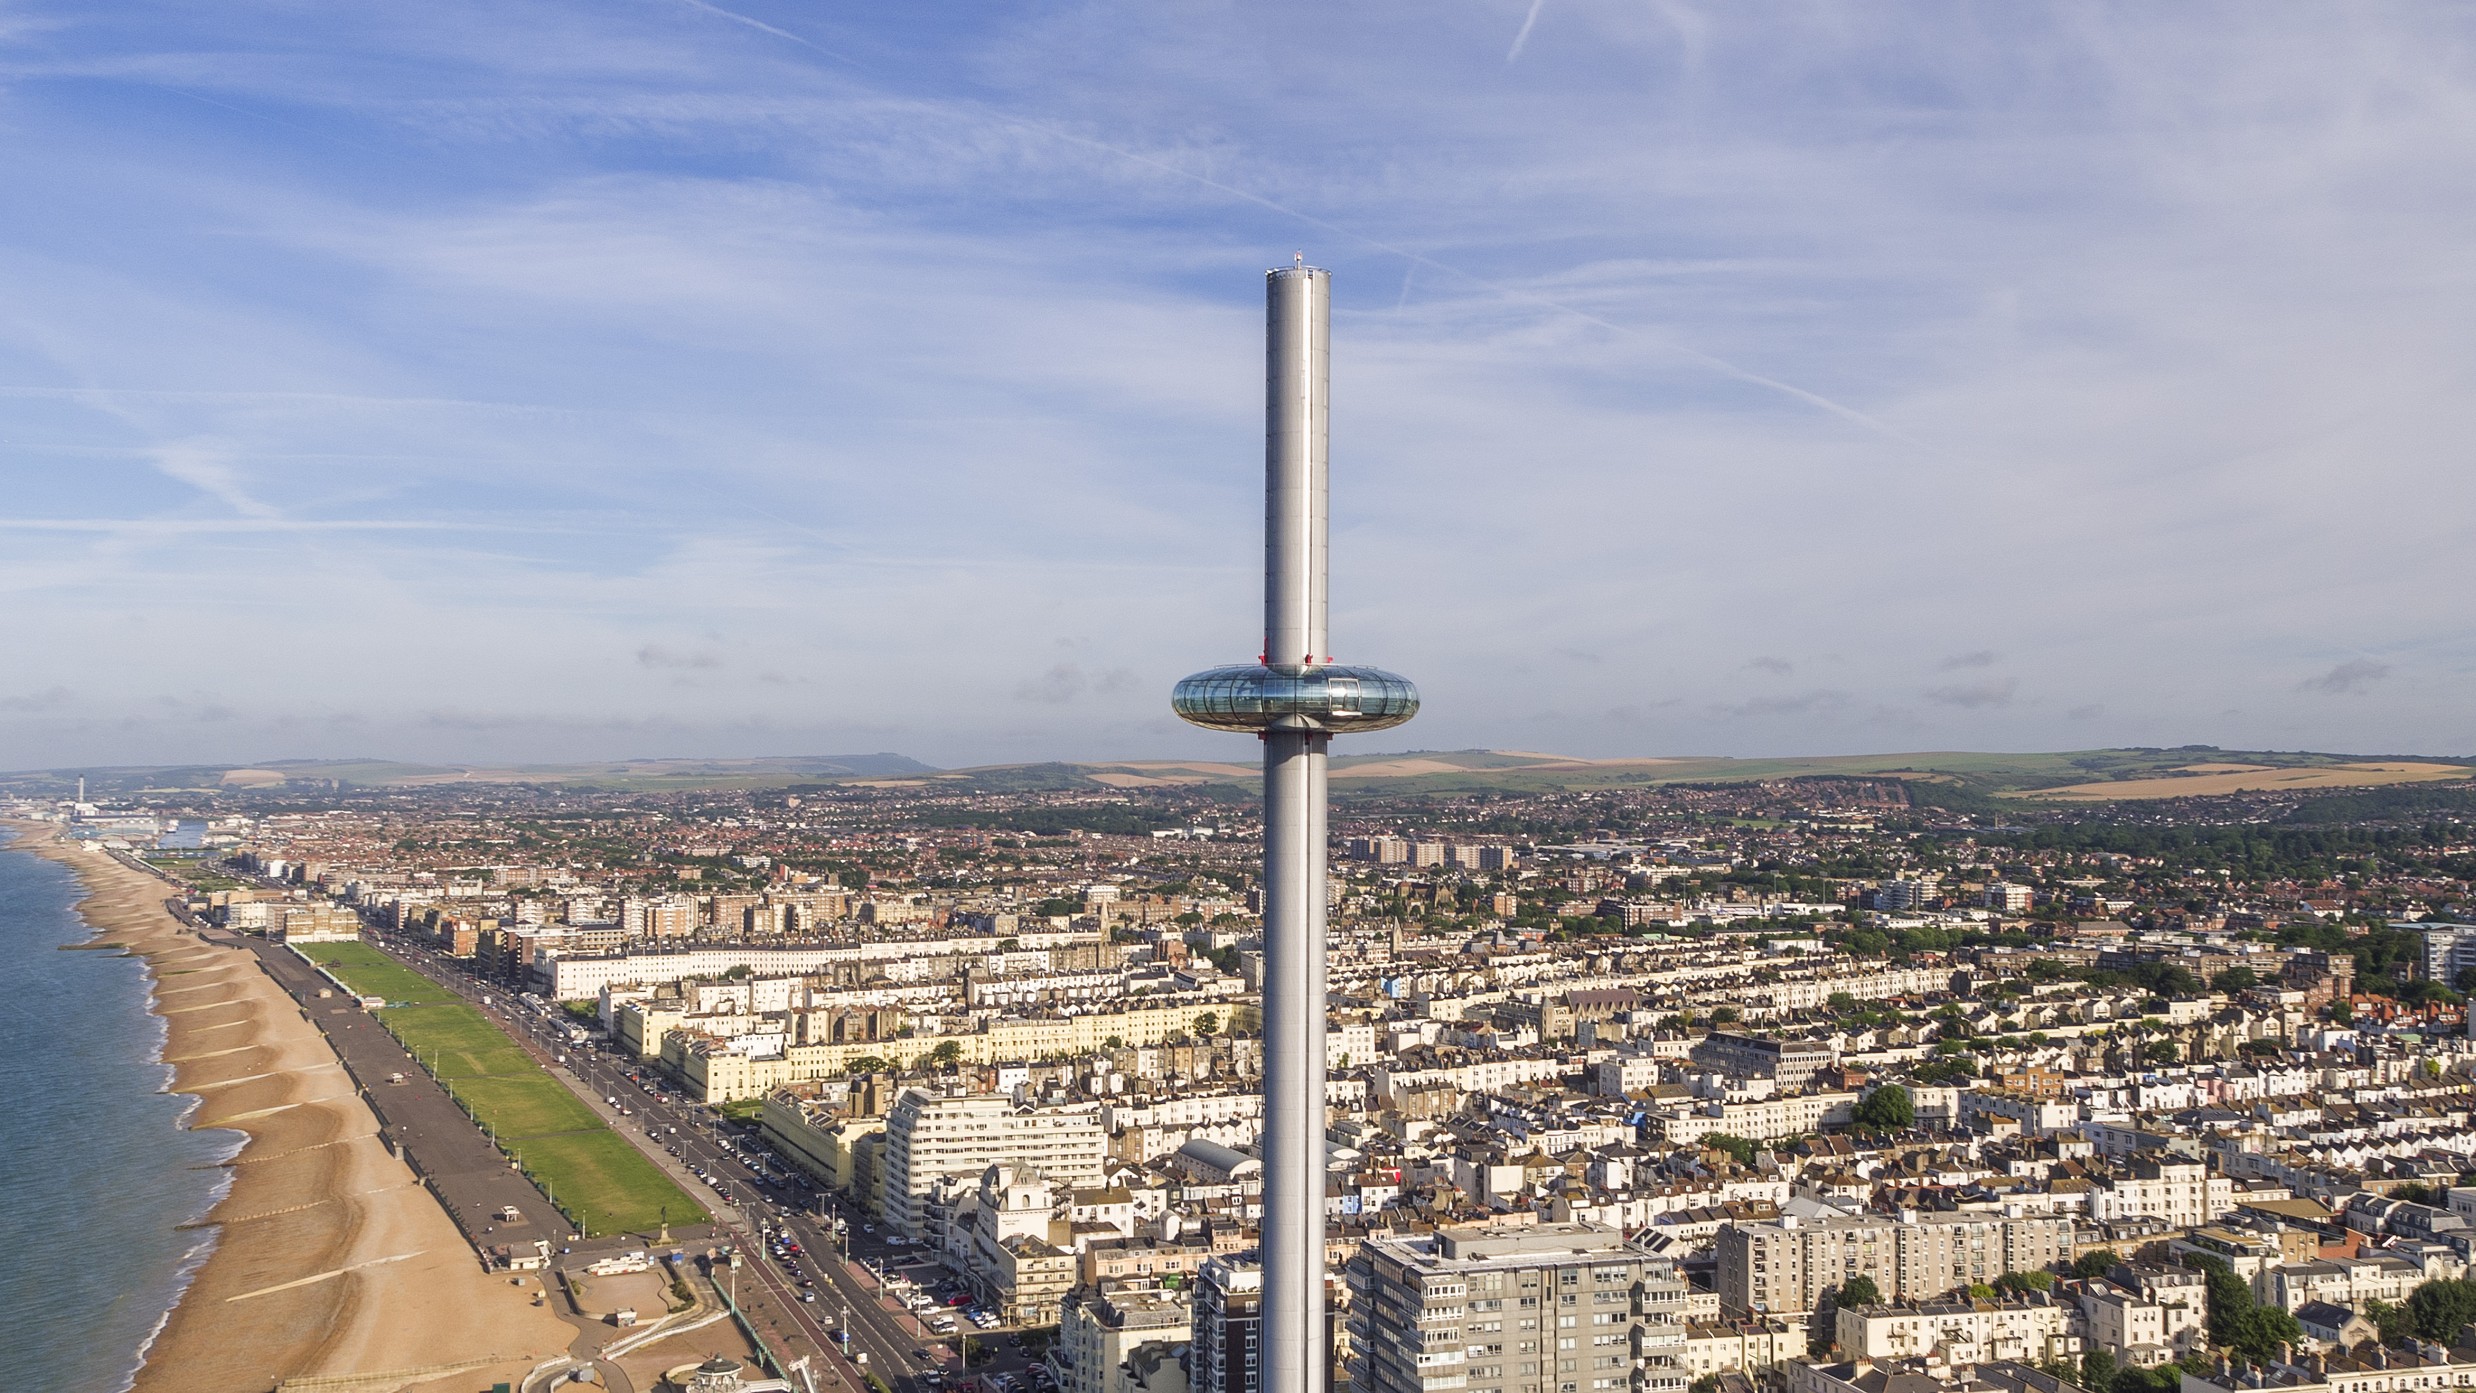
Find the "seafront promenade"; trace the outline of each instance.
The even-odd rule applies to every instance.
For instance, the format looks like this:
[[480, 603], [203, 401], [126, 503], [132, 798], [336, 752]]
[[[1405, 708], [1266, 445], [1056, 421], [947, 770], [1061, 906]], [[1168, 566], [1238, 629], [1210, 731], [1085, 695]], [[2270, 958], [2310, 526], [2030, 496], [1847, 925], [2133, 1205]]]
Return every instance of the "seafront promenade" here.
[[[492, 1249], [548, 1239], [556, 1250], [574, 1245], [573, 1230], [551, 1201], [519, 1173], [434, 1077], [354, 999], [291, 949], [256, 938], [235, 936], [321, 1030], [381, 1123], [379, 1139], [415, 1171], [487, 1263]], [[512, 1222], [498, 1217], [509, 1208], [522, 1216]]]

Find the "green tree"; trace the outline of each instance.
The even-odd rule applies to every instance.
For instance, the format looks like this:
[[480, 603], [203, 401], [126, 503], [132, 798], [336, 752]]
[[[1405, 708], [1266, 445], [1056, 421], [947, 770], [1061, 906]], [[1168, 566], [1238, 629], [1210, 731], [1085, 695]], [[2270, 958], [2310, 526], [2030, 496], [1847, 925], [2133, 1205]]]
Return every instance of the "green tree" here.
[[1198, 1014], [1193, 1020], [1192, 1027], [1194, 1034], [1199, 1038], [1209, 1038], [1219, 1033], [1220, 1020], [1216, 1013], [1207, 1011]]
[[2185, 1264], [2201, 1269], [2207, 1277], [2207, 1326], [2211, 1344], [2233, 1348], [2254, 1362], [2266, 1362], [2275, 1356], [2281, 1344], [2293, 1346], [2302, 1342], [2302, 1332], [2294, 1317], [2281, 1308], [2259, 1306], [2248, 1282], [2236, 1275], [2224, 1260], [2200, 1255], [2187, 1255]]
[[1894, 1132], [1906, 1130], [1914, 1124], [1915, 1116], [1914, 1100], [1909, 1090], [1900, 1084], [1885, 1084], [1858, 1101], [1852, 1109], [1852, 1119], [1860, 1128], [1875, 1132]]
[[2366, 1302], [2362, 1314], [2377, 1327], [2379, 1341], [2385, 1345], [2399, 1346], [2414, 1335], [2413, 1317], [2406, 1305], [2373, 1299]]
[[2476, 1319], [2476, 1281], [2461, 1279], [2440, 1279], [2423, 1283], [2409, 1296], [2406, 1306], [2414, 1332], [2429, 1340], [2448, 1345], [2456, 1343], [2460, 1329]]
[[2211, 1345], [2231, 1346], [2238, 1345], [2243, 1318], [2256, 1306], [2250, 1285], [2235, 1274], [2223, 1259], [2196, 1254], [2187, 1254], [2184, 1264], [2202, 1271], [2206, 1275], [2207, 1331]]
[[[2104, 1277], [2121, 1260], [2112, 1249], [2100, 1248], [2085, 1252], [2073, 1261], [2072, 1270], [2074, 1276], [2084, 1279]], [[2083, 1387], [2095, 1387], [2087, 1384]]]
[[2083, 1355], [2077, 1381], [2081, 1387], [2096, 1393], [2109, 1393], [2117, 1371], [2116, 1363], [2112, 1355], [2102, 1349], [2091, 1349]]
[[2282, 1346], [2292, 1351], [2304, 1341], [2303, 1333], [2299, 1324], [2291, 1314], [2279, 1307], [2257, 1305], [2240, 1321], [2240, 1336], [2237, 1345], [2252, 1361], [2265, 1363], [2277, 1355]]
[[930, 1053], [928, 1057], [931, 1064], [940, 1068], [952, 1068], [962, 1059], [963, 1049], [959, 1041], [949, 1039], [940, 1042]]
[[1709, 1133], [1702, 1139], [1705, 1146], [1728, 1154], [1741, 1165], [1751, 1166], [1758, 1147], [1752, 1140], [1723, 1133]]
[[1880, 1304], [1882, 1299], [1876, 1283], [1868, 1276], [1860, 1275], [1849, 1280], [1838, 1289], [1837, 1304], [1842, 1307], [1868, 1307]]
[[846, 1062], [846, 1072], [853, 1076], [887, 1072], [892, 1068], [888, 1061], [880, 1057], [871, 1055], [854, 1056]]
[[2214, 989], [2221, 992], [2234, 993], [2251, 989], [2259, 983], [2258, 975], [2251, 967], [2238, 965], [2221, 973], [2210, 983]]
[[1975, 1057], [1965, 1052], [1951, 1057], [1933, 1060], [1915, 1069], [1915, 1077], [1922, 1083], [1939, 1086], [1960, 1084], [1976, 1077], [1979, 1066]]

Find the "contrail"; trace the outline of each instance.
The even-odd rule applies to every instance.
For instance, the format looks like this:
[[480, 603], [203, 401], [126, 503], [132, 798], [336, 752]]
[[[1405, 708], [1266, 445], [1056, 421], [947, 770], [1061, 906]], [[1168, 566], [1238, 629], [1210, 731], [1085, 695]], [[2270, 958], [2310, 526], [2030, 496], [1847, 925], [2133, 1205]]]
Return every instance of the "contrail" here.
[[[991, 120], [1111, 155], [1150, 168], [1357, 243], [1401, 257], [1509, 299], [1560, 312], [1620, 336], [1650, 343], [1723, 376], [1783, 395], [1920, 452], [1940, 456], [1944, 453], [1868, 414], [1813, 391], [1755, 371], [1709, 353], [1610, 320], [1583, 309], [1461, 268], [1137, 151], [1052, 126], [1042, 121], [983, 107]], [[858, 67], [863, 66], [800, 37], [701, 0], [679, 0], [683, 4], [774, 34]], [[1513, 48], [1517, 55], [1545, 0], [1535, 0]]]
[[505, 524], [482, 523], [470, 524], [406, 520], [290, 519], [268, 515], [210, 519], [18, 518], [0, 517], [0, 531], [24, 531], [78, 533], [129, 533], [166, 535], [356, 531], [513, 531]]
[[1511, 44], [1505, 60], [1510, 65], [1520, 57], [1540, 16], [1545, 0], [1533, 0], [1526, 16]]
[[863, 67], [857, 61], [844, 54], [826, 48], [802, 36], [766, 23], [749, 16], [709, 3], [705, 0], [680, 0], [683, 4], [801, 46], [854, 67]]

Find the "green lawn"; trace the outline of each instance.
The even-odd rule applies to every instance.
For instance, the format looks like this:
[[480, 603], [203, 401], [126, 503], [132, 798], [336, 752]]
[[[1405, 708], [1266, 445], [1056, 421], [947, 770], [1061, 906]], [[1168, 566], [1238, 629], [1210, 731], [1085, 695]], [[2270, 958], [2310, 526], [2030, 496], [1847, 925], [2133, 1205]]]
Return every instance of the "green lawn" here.
[[526, 1173], [545, 1188], [588, 1234], [598, 1235], [626, 1231], [653, 1231], [660, 1223], [682, 1224], [705, 1221], [706, 1211], [653, 1167], [627, 1140], [606, 1129], [508, 1143], [509, 1148], [521, 1154]]
[[449, 1083], [462, 1078], [541, 1076], [541, 1071], [513, 1041], [472, 1007], [459, 1003], [390, 1008], [379, 1013], [390, 1029], [436, 1076]]
[[382, 997], [392, 1003], [444, 1003], [458, 1000], [451, 991], [391, 959], [372, 946], [356, 942], [302, 944], [302, 951], [361, 995]]
[[502, 1144], [511, 1144], [532, 1138], [608, 1128], [598, 1115], [558, 1081], [537, 1073], [534, 1077], [472, 1077], [449, 1080], [450, 1089], [479, 1117], [484, 1118]]
[[704, 1210], [568, 1088], [540, 1067], [500, 1029], [450, 991], [364, 943], [305, 944], [313, 959], [361, 995], [380, 996], [395, 1004], [377, 1013], [383, 1024], [444, 1083], [463, 1105], [589, 1235], [652, 1229], [666, 1219], [677, 1225], [704, 1221]]

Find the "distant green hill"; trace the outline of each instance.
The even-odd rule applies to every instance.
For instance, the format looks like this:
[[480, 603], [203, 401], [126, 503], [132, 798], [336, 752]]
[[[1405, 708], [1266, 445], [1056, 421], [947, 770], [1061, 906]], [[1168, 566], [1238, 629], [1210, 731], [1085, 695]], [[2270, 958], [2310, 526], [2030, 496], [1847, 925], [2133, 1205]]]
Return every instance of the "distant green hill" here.
[[249, 788], [406, 787], [456, 783], [539, 783], [610, 789], [774, 788], [828, 781], [933, 775], [936, 768], [897, 753], [791, 756], [738, 759], [638, 759], [596, 763], [495, 766], [422, 764], [374, 759], [282, 760], [242, 766], [216, 765], [73, 767], [0, 774], [0, 791], [51, 796], [74, 789], [77, 779], [85, 777], [91, 796]]
[[[1605, 788], [1831, 777], [1897, 778], [1951, 785], [1955, 790], [2009, 799], [2086, 802], [2217, 794], [2257, 790], [2339, 790], [2454, 781], [2476, 777], [2476, 758], [2223, 750], [2205, 746], [2038, 753], [1935, 752], [1767, 758], [1696, 757], [1590, 760], [1527, 752], [1435, 751], [1353, 755], [1334, 759], [1331, 776], [1336, 793], [1435, 793]], [[1256, 773], [1246, 766], [1143, 761], [1078, 767], [1102, 784], [1116, 779], [1151, 782], [1253, 781]]]
[[[2341, 795], [2426, 787], [2437, 804], [2456, 803], [2455, 789], [2476, 774], [2476, 757], [2225, 750], [2186, 746], [2041, 753], [1936, 752], [1768, 758], [1701, 757], [1584, 759], [1537, 752], [1484, 750], [1359, 753], [1334, 759], [1331, 776], [1336, 794], [1405, 794], [1610, 788], [1808, 778], [1898, 778], [1946, 787], [1945, 801], [2003, 800], [2031, 804], [2102, 802], [2270, 791]], [[943, 770], [895, 753], [734, 759], [638, 759], [594, 763], [462, 766], [376, 760], [287, 760], [247, 766], [194, 765], [61, 769], [0, 774], [0, 791], [57, 797], [84, 775], [92, 795], [108, 797], [146, 791], [428, 786], [459, 783], [535, 783], [610, 790], [777, 789], [827, 782], [860, 782], [998, 794], [1085, 790], [1199, 787], [1236, 795], [1260, 777], [1248, 751], [1234, 759], [1026, 763]]]

